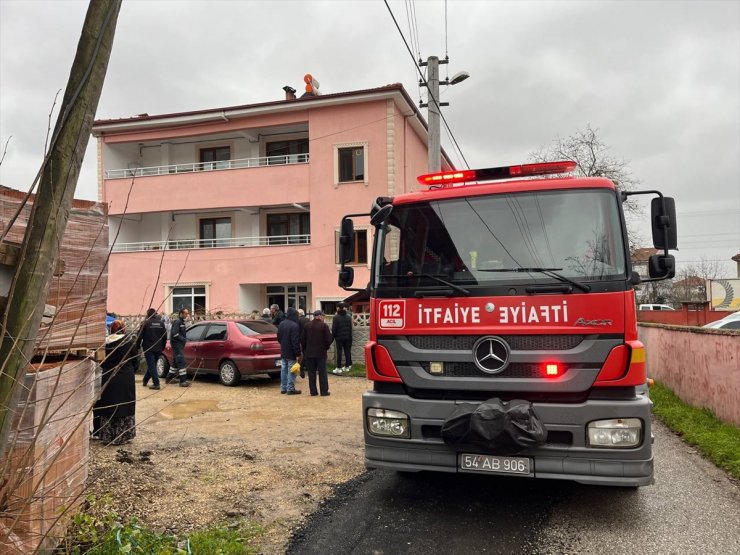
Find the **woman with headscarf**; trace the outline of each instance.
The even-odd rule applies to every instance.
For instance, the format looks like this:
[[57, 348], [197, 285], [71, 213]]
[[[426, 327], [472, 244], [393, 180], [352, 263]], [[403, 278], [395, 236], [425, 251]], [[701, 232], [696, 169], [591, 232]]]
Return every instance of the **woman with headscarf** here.
[[101, 396], [94, 406], [93, 415], [94, 427], [93, 436], [99, 438], [103, 443], [118, 445], [131, 441], [136, 436], [135, 423], [135, 405], [136, 401], [135, 372], [139, 363], [136, 336], [126, 333], [124, 322], [117, 320], [110, 325], [110, 334], [106, 339], [106, 356], [102, 363], [102, 373]]

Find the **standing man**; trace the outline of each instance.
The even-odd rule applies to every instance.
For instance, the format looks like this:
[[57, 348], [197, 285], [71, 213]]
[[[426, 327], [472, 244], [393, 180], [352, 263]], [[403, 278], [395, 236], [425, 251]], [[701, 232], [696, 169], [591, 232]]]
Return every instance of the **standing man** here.
[[320, 310], [314, 310], [313, 315], [313, 320], [307, 323], [303, 329], [301, 340], [304, 355], [304, 359], [308, 372], [309, 387], [311, 396], [317, 396], [316, 378], [318, 373], [319, 388], [321, 396], [329, 396], [327, 369], [327, 352], [332, 342], [332, 336], [328, 326], [324, 321], [324, 313]]
[[293, 365], [297, 360], [302, 359], [298, 319], [298, 312], [292, 307], [288, 308], [287, 317], [279, 324], [277, 332], [277, 338], [281, 348], [281, 385], [280, 394], [294, 395], [301, 394], [301, 390], [296, 390], [294, 385], [295, 379], [295, 375], [290, 370]]
[[166, 383], [171, 383], [175, 378], [179, 376], [180, 387], [189, 387], [190, 383], [187, 379], [187, 374], [184, 353], [184, 348], [187, 340], [186, 333], [187, 328], [186, 323], [190, 316], [188, 308], [181, 308], [178, 314], [178, 317], [172, 325], [170, 341], [173, 351], [173, 365], [170, 370], [166, 379]]
[[[305, 315], [305, 311], [299, 307], [298, 311], [299, 319], [299, 337], [302, 338], [305, 325], [309, 322], [309, 318]], [[304, 360], [301, 362], [300, 375], [301, 378], [305, 378], [305, 355]], [[305, 351], [305, 346], [303, 346], [303, 347]]]
[[[333, 319], [331, 332], [335, 341], [336, 353], [336, 367], [332, 373], [336, 374], [348, 373], [352, 366], [351, 352], [353, 324], [351, 315], [347, 313], [345, 303], [340, 303], [337, 307], [337, 312]], [[342, 366], [342, 352], [344, 352], [347, 367]]]
[[272, 304], [270, 307], [270, 313], [272, 317], [272, 324], [277, 327], [286, 318], [285, 313], [281, 310], [277, 304]]
[[154, 384], [148, 387], [154, 390], [160, 390], [160, 382], [157, 370], [157, 360], [166, 346], [167, 334], [165, 324], [156, 312], [154, 308], [150, 308], [147, 312], [145, 322], [143, 323], [139, 337], [139, 343], [144, 352], [147, 365], [147, 370], [143, 379], [143, 385], [146, 386], [150, 378]]
[[271, 312], [269, 308], [264, 308], [261, 315], [260, 319], [267, 322], [272, 323], [272, 319]]

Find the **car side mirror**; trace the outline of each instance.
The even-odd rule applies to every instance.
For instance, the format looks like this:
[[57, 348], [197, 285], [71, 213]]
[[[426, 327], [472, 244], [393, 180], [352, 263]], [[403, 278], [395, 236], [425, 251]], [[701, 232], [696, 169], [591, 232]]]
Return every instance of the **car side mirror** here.
[[672, 250], [677, 248], [677, 236], [676, 215], [675, 202], [674, 198], [668, 197], [658, 197], [651, 200], [651, 220], [653, 243], [655, 248], [659, 249]]

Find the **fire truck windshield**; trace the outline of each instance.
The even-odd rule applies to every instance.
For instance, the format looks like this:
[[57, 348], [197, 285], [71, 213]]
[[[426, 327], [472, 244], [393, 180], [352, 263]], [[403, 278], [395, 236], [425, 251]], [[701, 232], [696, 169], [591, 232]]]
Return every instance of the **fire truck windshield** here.
[[558, 283], [565, 281], [601, 281], [626, 279], [625, 249], [618, 202], [613, 191], [602, 189], [569, 189], [548, 191], [472, 196], [396, 206], [377, 236], [374, 261], [374, 284], [375, 288], [440, 287], [440, 279], [459, 286]]

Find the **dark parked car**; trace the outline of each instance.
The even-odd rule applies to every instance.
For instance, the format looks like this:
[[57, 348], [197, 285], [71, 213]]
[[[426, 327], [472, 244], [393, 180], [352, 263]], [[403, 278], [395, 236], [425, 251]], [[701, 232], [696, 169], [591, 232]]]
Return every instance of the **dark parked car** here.
[[[280, 375], [280, 347], [277, 340], [276, 327], [267, 322], [258, 320], [215, 320], [194, 323], [187, 331], [187, 341], [184, 354], [189, 374], [202, 373], [217, 374], [224, 385], [235, 386], [246, 376], [256, 374], [268, 374], [274, 377]], [[160, 378], [166, 375], [173, 360], [172, 348], [168, 340], [165, 350], [157, 362], [157, 368]]]

